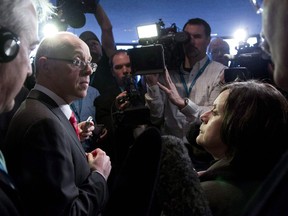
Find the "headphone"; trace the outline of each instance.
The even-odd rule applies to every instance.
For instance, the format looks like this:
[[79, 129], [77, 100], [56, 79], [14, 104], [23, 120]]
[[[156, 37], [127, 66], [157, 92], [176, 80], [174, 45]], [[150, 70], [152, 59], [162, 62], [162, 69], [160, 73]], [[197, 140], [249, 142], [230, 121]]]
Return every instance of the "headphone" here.
[[20, 41], [18, 36], [17, 35], [6, 28], [4, 27], [0, 27], [0, 62], [2, 63], [6, 63], [13, 60], [17, 55], [19, 51], [20, 45]]

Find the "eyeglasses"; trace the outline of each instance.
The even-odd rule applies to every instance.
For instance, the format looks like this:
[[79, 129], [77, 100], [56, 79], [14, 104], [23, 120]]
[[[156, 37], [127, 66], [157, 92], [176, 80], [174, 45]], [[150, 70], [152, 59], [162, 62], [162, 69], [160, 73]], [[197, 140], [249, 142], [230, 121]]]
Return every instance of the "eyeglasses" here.
[[131, 67], [131, 63], [126, 63], [128, 64], [122, 64], [116, 65], [115, 64], [114, 69], [119, 70], [123, 68], [124, 66], [127, 67]]
[[48, 59], [52, 60], [65, 61], [70, 63], [77, 67], [81, 70], [85, 70], [89, 64], [90, 68], [91, 66], [92, 72], [93, 74], [96, 70], [98, 66], [96, 63], [90, 62], [85, 62], [81, 60], [78, 58], [72, 59], [74, 60], [67, 59], [57, 58], [49, 57], [45, 57]]
[[265, 0], [250, 0], [250, 1], [256, 10], [256, 13], [259, 14], [263, 12], [263, 1]]

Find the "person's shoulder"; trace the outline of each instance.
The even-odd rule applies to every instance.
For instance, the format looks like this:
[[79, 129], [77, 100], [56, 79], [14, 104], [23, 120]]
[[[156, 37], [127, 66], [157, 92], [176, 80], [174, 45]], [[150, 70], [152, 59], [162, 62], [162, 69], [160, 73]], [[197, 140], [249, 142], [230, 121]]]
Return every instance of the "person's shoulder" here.
[[210, 180], [212, 181], [207, 181], [201, 182], [201, 185], [208, 200], [210, 208], [212, 211], [213, 215], [225, 216], [228, 215], [237, 215], [237, 212], [241, 211], [242, 205], [243, 207], [243, 202], [245, 202], [245, 193], [238, 187], [226, 181], [218, 180]]
[[213, 191], [213, 193], [219, 193], [221, 194], [222, 192], [229, 193], [240, 192], [241, 190], [233, 184], [232, 184], [227, 181], [222, 180], [218, 180], [214, 179], [216, 180], [201, 181], [201, 185], [204, 190], [207, 191]]
[[87, 95], [88, 94], [96, 96], [99, 96], [100, 94], [97, 88], [93, 87], [94, 86], [89, 86], [87, 91]]
[[210, 67], [217, 68], [215, 69], [223, 70], [227, 68], [229, 68], [221, 63], [211, 60], [210, 63]]
[[115, 100], [116, 96], [120, 94], [121, 93], [121, 89], [120, 91], [119, 87], [111, 86], [109, 87], [98, 96], [100, 97], [96, 97], [95, 102], [96, 103], [103, 103], [105, 101], [107, 102]]

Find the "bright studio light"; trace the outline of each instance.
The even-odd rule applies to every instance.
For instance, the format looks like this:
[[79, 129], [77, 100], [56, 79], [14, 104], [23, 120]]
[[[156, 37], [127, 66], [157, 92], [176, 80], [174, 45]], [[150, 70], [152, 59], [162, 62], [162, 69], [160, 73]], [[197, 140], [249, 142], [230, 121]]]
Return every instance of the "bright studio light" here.
[[157, 37], [158, 35], [158, 31], [157, 24], [149, 24], [151, 25], [138, 26], [137, 29], [138, 37], [139, 39], [144, 38], [148, 38]]
[[57, 33], [59, 30], [57, 26], [55, 24], [51, 23], [47, 23], [43, 28], [43, 34], [46, 38], [46, 36], [50, 36]]
[[56, 16], [50, 17], [48, 21], [47, 22], [42, 24], [41, 27], [42, 31], [41, 29], [42, 36], [44, 36], [44, 37], [53, 35], [60, 31], [66, 31], [68, 26], [67, 21], [66, 23], [65, 19], [61, 18], [62, 15], [58, 15]]
[[243, 29], [239, 29], [235, 31], [234, 36], [235, 40], [237, 40], [239, 42], [244, 42], [246, 40], [247, 36], [247, 31]]

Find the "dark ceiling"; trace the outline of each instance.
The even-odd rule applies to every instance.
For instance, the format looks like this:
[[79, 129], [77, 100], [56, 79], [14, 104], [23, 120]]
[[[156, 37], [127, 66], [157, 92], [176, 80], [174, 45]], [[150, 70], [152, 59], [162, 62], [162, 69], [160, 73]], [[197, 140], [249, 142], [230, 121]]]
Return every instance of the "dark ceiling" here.
[[[237, 28], [243, 28], [247, 30], [249, 35], [258, 34], [261, 29], [261, 16], [256, 14], [249, 0], [179, 0], [175, 1], [167, 0], [104, 0], [99, 2], [103, 7], [110, 18], [113, 26], [114, 35], [116, 43], [129, 43], [138, 41], [136, 27], [140, 25], [156, 23], [159, 19], [163, 20], [167, 27], [174, 23], [181, 29], [185, 22], [190, 18], [199, 17], [205, 19], [211, 26], [212, 30], [212, 34], [225, 37], [231, 37]], [[78, 35], [85, 30], [90, 30], [94, 32], [98, 35], [100, 34], [100, 30], [94, 17], [93, 14], [86, 14], [86, 23], [84, 27], [75, 29], [69, 28], [68, 30]], [[55, 0], [50, 0], [54, 5], [56, 0]]]

